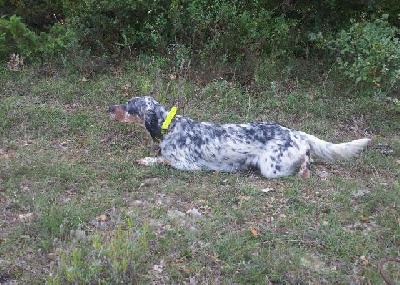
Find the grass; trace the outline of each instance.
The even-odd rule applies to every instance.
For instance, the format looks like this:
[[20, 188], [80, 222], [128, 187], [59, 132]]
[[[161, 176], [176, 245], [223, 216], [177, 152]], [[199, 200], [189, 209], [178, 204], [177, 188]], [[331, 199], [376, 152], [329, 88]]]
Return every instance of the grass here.
[[[93, 75], [86, 81], [77, 75], [65, 74], [60, 70], [52, 76], [43, 75], [38, 68], [27, 68], [19, 73], [1, 69], [0, 90], [0, 283], [14, 282], [22, 284], [140, 284], [144, 283], [257, 284], [312, 283], [316, 284], [383, 283], [377, 267], [382, 258], [399, 256], [400, 153], [399, 110], [388, 101], [365, 97], [358, 93], [348, 96], [345, 88], [337, 89], [334, 78], [321, 80], [311, 71], [307, 75], [285, 76], [262, 81], [259, 76], [254, 84], [244, 86], [217, 76], [215, 80], [194, 80], [202, 75], [194, 69], [185, 72], [191, 76], [171, 76], [169, 67], [159, 58], [144, 58], [117, 68], [120, 72]], [[266, 181], [256, 171], [230, 174], [211, 172], [185, 172], [166, 167], [139, 167], [134, 160], [148, 154], [150, 139], [143, 129], [136, 126], [117, 124], [106, 116], [107, 105], [123, 102], [135, 95], [152, 92], [167, 106], [178, 103], [181, 112], [196, 119], [229, 122], [260, 120], [273, 121], [314, 134], [328, 140], [341, 142], [367, 135], [374, 138], [372, 145], [354, 161], [332, 164], [314, 162], [312, 178], [305, 180], [294, 177]], [[399, 266], [392, 263], [384, 267], [394, 282], [400, 281]]]

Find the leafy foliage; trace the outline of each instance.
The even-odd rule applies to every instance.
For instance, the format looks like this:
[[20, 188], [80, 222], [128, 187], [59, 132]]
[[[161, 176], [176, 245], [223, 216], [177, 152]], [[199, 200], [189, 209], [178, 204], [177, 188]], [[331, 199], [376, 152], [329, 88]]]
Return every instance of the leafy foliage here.
[[142, 49], [164, 52], [168, 51], [170, 46], [176, 44], [185, 46], [194, 52], [203, 56], [215, 55], [220, 58], [235, 58], [240, 57], [249, 52], [268, 53], [266, 54], [277, 53], [281, 54], [290, 48], [294, 42], [290, 34], [291, 29], [296, 26], [296, 21], [286, 19], [285, 15], [276, 15], [270, 11], [259, 7], [257, 0], [249, 3], [236, 0], [226, 0], [212, 1], [204, 0], [167, 2], [163, 1], [116, 1], [104, 0], [100, 2], [92, 0], [83, 2], [71, 3], [65, 7], [68, 19], [67, 23], [77, 34], [82, 46], [91, 48], [93, 52], [109, 52], [132, 51], [136, 49]]
[[25, 58], [29, 59], [46, 58], [61, 54], [68, 50], [72, 45], [76, 47], [75, 35], [71, 30], [67, 30], [60, 24], [54, 25], [48, 33], [43, 32], [38, 34], [31, 30], [27, 26], [20, 17], [14, 15], [8, 19], [0, 18], [0, 57], [5, 58], [12, 53], [20, 54]]
[[221, 0], [212, 2], [201, 0], [188, 2], [186, 6], [175, 7], [171, 6], [170, 13], [174, 17], [173, 22], [179, 27], [183, 27], [180, 31], [176, 31], [174, 37], [178, 39], [194, 50], [205, 56], [213, 55], [225, 59], [230, 60], [242, 57], [250, 53], [274, 55], [280, 55], [290, 50], [295, 42], [295, 38], [291, 37], [291, 30], [296, 26], [296, 22], [288, 19], [283, 15], [276, 15], [272, 12], [258, 6], [257, 0], [246, 4], [241, 1], [225, 1]]
[[387, 21], [388, 15], [383, 15], [382, 18], [371, 21], [353, 22], [351, 26], [347, 31], [343, 30], [339, 32], [336, 38], [328, 42], [328, 47], [340, 54], [337, 59], [339, 69], [343, 71], [345, 75], [355, 80], [356, 83], [362, 83], [371, 84], [379, 88], [381, 85], [392, 86], [400, 80], [400, 42], [396, 35], [400, 30], [391, 26]]
[[[143, 53], [161, 54], [176, 62], [181, 70], [193, 62], [209, 65], [216, 62], [246, 66], [255, 81], [270, 81], [269, 75], [255, 74], [258, 63], [253, 63], [256, 57], [275, 67], [277, 61], [282, 63], [293, 57], [327, 57], [327, 51], [334, 51], [338, 56], [338, 66], [344, 76], [367, 88], [393, 90], [399, 80], [399, 40], [397, 36], [399, 20], [397, 15], [400, 11], [394, 0], [352, 2], [341, 0], [286, 1], [238, 0], [164, 0], [144, 1], [122, 0], [81, 1], [73, 0], [41, 0], [31, 9], [29, 0], [5, 0], [0, 3], [3, 15], [0, 19], [0, 59], [7, 60], [11, 54], [18, 54], [23, 58], [33, 60], [61, 59], [67, 69], [87, 72], [88, 55], [100, 58], [114, 58]], [[367, 20], [376, 13], [386, 13], [384, 17], [371, 21]], [[266, 66], [258, 68], [262, 72], [273, 68]], [[319, 45], [323, 52], [317, 54], [315, 48]], [[314, 41], [306, 37], [311, 31]], [[349, 19], [356, 19], [349, 25]]]
[[400, 5], [398, 5], [398, 0], [373, 0], [357, 1], [335, 0], [307, 0], [287, 1], [275, 0], [261, 1], [255, 1], [260, 8], [264, 8], [268, 10], [273, 11], [277, 14], [284, 14], [287, 18], [299, 21], [299, 30], [303, 36], [309, 32], [334, 32], [344, 28], [348, 25], [348, 22], [350, 18], [358, 19], [364, 16], [372, 16], [378, 13], [390, 15], [388, 21], [393, 25], [400, 26], [400, 19], [398, 16], [400, 13]]
[[[4, 19], [0, 19], [0, 31], [2, 35], [0, 43], [0, 48], [3, 56], [7, 56], [13, 52], [22, 53], [26, 57], [35, 56], [40, 44], [39, 45], [40, 40], [38, 36], [33, 32], [23, 23], [21, 18], [16, 16], [11, 16], [9, 20]], [[16, 52], [14, 49], [15, 46], [18, 50]]]
[[[285, 55], [298, 51], [305, 43], [301, 37], [309, 31], [327, 31], [328, 27], [333, 31], [345, 27], [350, 17], [356, 18], [373, 10], [385, 11], [391, 15], [390, 21], [395, 23], [394, 16], [398, 11], [391, 5], [391, 0], [387, 0], [377, 3], [352, 3], [344, 1], [299, 1], [283, 4], [279, 1], [266, 1], [222, 0], [212, 1], [208, 0], [138, 1], [125, 0], [77, 1], [61, 0], [57, 1], [41, 0], [32, 8], [27, 0], [6, 1], [0, 4], [8, 16], [14, 14], [20, 17], [1, 18], [0, 42], [3, 52], [0, 57], [7, 57], [12, 49], [26, 57], [33, 57], [48, 53], [58, 53], [70, 50], [84, 49], [87, 55], [89, 52], [94, 55], [130, 53], [143, 50], [167, 53], [172, 45], [179, 45], [188, 49], [190, 55], [199, 55], [201, 59], [212, 58], [227, 61], [236, 61], [250, 54], [261, 55]], [[336, 44], [342, 44], [345, 39], [343, 34]], [[348, 33], [358, 33], [354, 30]], [[16, 33], [17, 26], [20, 32]]]

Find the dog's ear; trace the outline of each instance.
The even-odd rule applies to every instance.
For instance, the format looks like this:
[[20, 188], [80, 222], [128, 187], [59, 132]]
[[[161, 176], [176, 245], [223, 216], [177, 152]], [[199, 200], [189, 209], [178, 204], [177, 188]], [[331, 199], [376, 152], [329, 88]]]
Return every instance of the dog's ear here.
[[144, 116], [145, 127], [149, 132], [153, 140], [159, 140], [161, 137], [161, 127], [158, 122], [158, 118], [155, 111], [153, 110], [147, 110], [145, 117]]

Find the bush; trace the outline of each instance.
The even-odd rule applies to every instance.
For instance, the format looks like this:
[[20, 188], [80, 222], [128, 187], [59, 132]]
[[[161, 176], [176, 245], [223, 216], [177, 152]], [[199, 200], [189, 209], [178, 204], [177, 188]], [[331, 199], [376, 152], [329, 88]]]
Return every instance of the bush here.
[[281, 55], [292, 50], [296, 43], [296, 37], [293, 37], [291, 32], [298, 22], [288, 19], [283, 15], [276, 15], [272, 12], [261, 7], [257, 1], [223, 0], [216, 1], [198, 0], [194, 1], [182, 1], [177, 4], [171, 4], [168, 11], [168, 18], [172, 24], [170, 44], [175, 41], [188, 47], [202, 58], [209, 58], [227, 61], [233, 61], [240, 59], [249, 54], [254, 55], [267, 54]]
[[21, 18], [16, 16], [11, 16], [9, 20], [5, 19], [0, 19], [0, 32], [2, 36], [0, 40], [0, 44], [1, 56], [3, 58], [8, 57], [12, 53], [20, 54], [27, 58], [32, 57], [37, 55], [37, 51], [39, 47], [40, 43], [40, 38], [33, 32], [23, 23]]
[[[370, 40], [384, 44], [380, 30], [390, 30], [387, 36], [392, 47], [397, 45], [393, 43], [393, 29], [388, 23], [396, 24], [399, 10], [396, 0], [357, 2], [323, 0], [281, 2], [277, 0], [268, 1], [250, 0], [181, 0], [167, 1], [159, 0], [145, 1], [123, 0], [93, 0], [81, 1], [59, 0], [39, 0], [32, 6], [32, 0], [0, 0], [1, 17], [7, 17], [15, 13], [18, 17], [0, 18], [0, 56], [3, 58], [11, 53], [21, 53], [26, 57], [42, 57], [59, 55], [70, 51], [75, 55], [121, 55], [127, 53], [156, 51], [165, 55], [175, 46], [186, 47], [189, 56], [196, 55], [201, 59], [209, 61], [218, 60], [231, 62], [265, 55], [273, 57], [292, 54], [308, 54], [308, 48], [305, 44], [304, 35], [313, 29], [319, 32], [329, 31], [333, 33], [345, 25], [350, 17], [356, 17], [374, 11], [381, 11], [391, 16], [371, 22], [354, 23], [350, 29], [339, 33], [335, 39], [329, 43], [329, 48], [343, 52], [340, 58], [339, 65], [345, 69], [354, 63], [352, 51], [348, 51], [355, 39], [357, 47], [365, 48], [366, 43], [362, 43], [357, 37], [361, 34], [371, 36]], [[357, 72], [349, 71], [349, 75], [360, 83], [371, 82], [377, 86], [394, 75], [382, 74], [382, 67], [370, 81], [370, 71], [358, 72], [363, 68], [356, 66]]]
[[336, 38], [326, 42], [328, 48], [338, 54], [337, 59], [338, 67], [343, 73], [357, 84], [363, 84], [377, 88], [391, 88], [400, 81], [400, 45], [399, 38], [395, 36], [400, 30], [390, 25], [387, 21], [388, 15], [383, 15], [381, 18], [370, 21], [364, 20], [360, 22], [353, 21], [352, 24], [348, 30], [343, 30], [337, 34]]
[[296, 38], [291, 36], [291, 31], [296, 25], [296, 21], [289, 20], [283, 15], [277, 15], [265, 9], [261, 8], [257, 1], [251, 2], [240, 0], [220, 0], [216, 1], [204, 0], [185, 0], [168, 2], [160, 0], [149, 1], [104, 0], [100, 1], [91, 0], [64, 6], [67, 26], [75, 32], [82, 46], [91, 50], [93, 54], [119, 54], [124, 51], [132, 52], [134, 50], [156, 51], [166, 54], [172, 45], [184, 46], [193, 53], [205, 58], [211, 55], [219, 59], [234, 60], [248, 53], [282, 54], [293, 48]]
[[54, 25], [48, 33], [43, 32], [39, 34], [36, 33], [27, 27], [20, 17], [13, 15], [9, 19], [1, 18], [0, 21], [0, 59], [6, 59], [11, 54], [19, 54], [24, 58], [29, 60], [42, 59], [46, 59], [63, 54], [74, 48], [77, 48], [77, 44], [74, 33], [60, 23]]
[[30, 29], [36, 32], [48, 32], [54, 24], [58, 22], [64, 18], [62, 14], [63, 12], [62, 4], [63, 0], [34, 0], [36, 1], [28, 0], [4, 0], [0, 2], [0, 9], [5, 12], [2, 15], [15, 15], [21, 17]]
[[[64, 1], [64, 9], [68, 28], [74, 31], [81, 46], [95, 55], [110, 54], [118, 54], [125, 50], [131, 51], [135, 48], [148, 48], [153, 45], [149, 39], [154, 36], [151, 31], [147, 28], [150, 25], [155, 25], [159, 16], [166, 8], [166, 4], [161, 0], [148, 1], [106, 0], [99, 1], [95, 0], [90, 0], [86, 1]], [[160, 31], [165, 39], [169, 34], [163, 34], [164, 30]]]

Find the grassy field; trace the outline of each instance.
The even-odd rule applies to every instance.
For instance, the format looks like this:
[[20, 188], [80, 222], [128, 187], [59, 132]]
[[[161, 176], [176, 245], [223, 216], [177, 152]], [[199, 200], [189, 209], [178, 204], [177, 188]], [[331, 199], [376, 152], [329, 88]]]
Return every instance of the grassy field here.
[[[16, 72], [0, 69], [0, 284], [201, 284], [383, 284], [377, 267], [381, 259], [400, 256], [400, 109], [389, 100], [363, 97], [361, 92], [340, 86], [331, 75], [318, 73], [311, 68], [301, 74], [287, 73], [270, 78], [260, 70], [259, 74], [245, 84], [239, 73], [227, 73], [217, 68], [209, 72], [194, 68], [188, 70], [168, 68], [157, 58], [143, 58], [129, 64], [114, 66], [95, 74], [70, 74], [47, 67], [29, 68]], [[148, 155], [151, 142], [147, 133], [140, 126], [119, 124], [109, 119], [106, 112], [108, 105], [125, 102], [134, 95], [150, 93], [168, 107], [177, 102], [180, 107], [178, 112], [200, 120], [224, 122], [275, 121], [334, 142], [341, 142], [367, 136], [374, 139], [369, 148], [353, 161], [330, 164], [314, 161], [311, 178], [306, 180], [295, 177], [267, 180], [254, 171], [231, 174], [211, 172], [184, 172], [165, 167], [143, 167], [136, 164], [136, 159]], [[393, 282], [400, 282], [400, 264], [388, 263], [383, 268]]]

